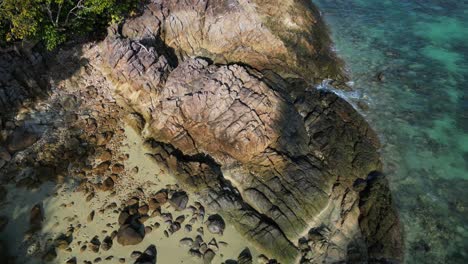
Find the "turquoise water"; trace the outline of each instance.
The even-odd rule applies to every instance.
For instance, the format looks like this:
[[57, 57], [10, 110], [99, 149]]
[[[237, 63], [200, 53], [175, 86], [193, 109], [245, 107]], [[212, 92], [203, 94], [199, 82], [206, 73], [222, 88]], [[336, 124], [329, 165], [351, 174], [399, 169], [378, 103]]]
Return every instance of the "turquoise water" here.
[[[360, 100], [369, 105], [361, 111], [379, 134], [383, 143], [382, 155], [394, 198], [404, 227], [405, 237], [405, 263], [468, 263], [468, 0], [315, 0], [331, 29], [337, 52], [346, 62]], [[356, 97], [349, 97], [350, 102], [357, 102]]]

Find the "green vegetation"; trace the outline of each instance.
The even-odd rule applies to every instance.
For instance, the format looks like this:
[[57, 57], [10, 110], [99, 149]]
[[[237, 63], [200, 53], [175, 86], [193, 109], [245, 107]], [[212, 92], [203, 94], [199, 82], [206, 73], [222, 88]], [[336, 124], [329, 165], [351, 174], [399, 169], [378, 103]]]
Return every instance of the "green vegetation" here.
[[0, 0], [0, 45], [7, 45], [19, 41], [42, 41], [48, 50], [52, 50], [60, 44], [77, 36], [82, 36], [91, 33], [102, 32], [110, 22], [117, 22], [134, 11], [141, 0]]

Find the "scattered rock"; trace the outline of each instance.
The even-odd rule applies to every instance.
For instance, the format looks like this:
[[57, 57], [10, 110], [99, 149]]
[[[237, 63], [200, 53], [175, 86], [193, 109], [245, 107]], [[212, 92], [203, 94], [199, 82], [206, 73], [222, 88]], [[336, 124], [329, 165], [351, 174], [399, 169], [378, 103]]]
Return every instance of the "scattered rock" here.
[[101, 188], [103, 191], [109, 191], [113, 189], [114, 188], [114, 184], [115, 184], [113, 179], [111, 177], [107, 177], [102, 183]]
[[112, 173], [119, 174], [123, 173], [125, 170], [125, 169], [124, 165], [120, 164], [114, 164], [116, 165], [112, 166]]
[[152, 227], [148, 226], [146, 226], [145, 229], [145, 235], [151, 233], [153, 231]]
[[107, 237], [106, 236], [102, 242], [101, 247], [101, 248], [103, 251], [107, 251], [112, 247], [113, 243], [112, 237], [108, 236]]
[[172, 234], [180, 230], [181, 226], [180, 223], [176, 222], [174, 222], [170, 225], [169, 230], [169, 232]]
[[94, 209], [93, 211], [90, 211], [92, 212], [88, 215], [87, 220], [88, 222], [92, 222], [94, 218], [95, 214], [95, 213]]
[[128, 219], [130, 218], [130, 214], [128, 212], [124, 211], [123, 211], [119, 214], [118, 221], [119, 225], [125, 225], [123, 224], [127, 223]]
[[240, 254], [238, 257], [238, 261], [237, 259], [238, 264], [252, 264], [253, 262], [252, 256], [250, 251], [249, 248], [245, 248]]
[[208, 228], [209, 231], [213, 234], [223, 234], [225, 227], [225, 223], [221, 216], [217, 214], [215, 215], [211, 215], [208, 219], [206, 224]]
[[[144, 238], [144, 228], [136, 228], [131, 225], [127, 224], [121, 226], [117, 234], [117, 239], [118, 243], [124, 246], [129, 245], [135, 245], [140, 243]], [[141, 229], [143, 230], [138, 230]]]
[[76, 257], [73, 257], [69, 259], [66, 261], [66, 264], [77, 264], [77, 260]]
[[208, 243], [208, 247], [213, 250], [216, 251], [220, 250], [219, 249], [218, 245], [215, 238], [214, 238]]
[[134, 264], [155, 264], [157, 260], [157, 251], [155, 246], [151, 244], [135, 262]]
[[130, 256], [130, 257], [135, 259], [141, 256], [142, 254], [142, 252], [138, 251], [133, 251]]
[[131, 206], [138, 205], [139, 201], [139, 198], [135, 197], [133, 197], [127, 201], [126, 204], [127, 206]]
[[140, 206], [138, 209], [138, 213], [142, 215], [144, 215], [148, 214], [149, 210], [149, 206], [145, 204], [145, 205]]
[[191, 238], [186, 237], [188, 238], [184, 238], [179, 241], [179, 244], [182, 246], [186, 247], [191, 248], [193, 244], [193, 239]]
[[157, 193], [154, 197], [154, 198], [160, 205], [164, 205], [167, 201], [168, 200], [168, 196], [166, 191], [161, 191]]
[[63, 234], [60, 234], [55, 240], [55, 246], [56, 248], [64, 250], [68, 248], [72, 240], [72, 238], [67, 236]]
[[93, 192], [91, 193], [86, 197], [86, 201], [88, 202], [92, 200], [95, 196], [95, 193]]
[[175, 220], [177, 222], [181, 224], [185, 221], [185, 216], [183, 215], [178, 216]]
[[189, 199], [188, 200], [188, 196], [186, 192], [181, 191], [179, 192], [175, 192], [172, 196], [169, 201], [172, 206], [177, 210], [179, 211], [185, 209]]
[[101, 162], [106, 162], [111, 160], [112, 158], [112, 152], [109, 150], [104, 150], [98, 154], [96, 158]]
[[95, 236], [89, 243], [89, 247], [94, 253], [98, 253], [100, 248], [101, 243], [98, 237], [99, 236]]
[[210, 249], [208, 249], [208, 251], [207, 249], [203, 255], [203, 260], [204, 264], [208, 264], [212, 263], [213, 260], [216, 254]]
[[192, 257], [201, 258], [202, 258], [203, 255], [202, 254], [199, 250], [194, 249], [190, 249], [189, 252], [189, 253]]
[[86, 252], [87, 246], [88, 245], [84, 245], [80, 247], [80, 251], [82, 254], [85, 250]]

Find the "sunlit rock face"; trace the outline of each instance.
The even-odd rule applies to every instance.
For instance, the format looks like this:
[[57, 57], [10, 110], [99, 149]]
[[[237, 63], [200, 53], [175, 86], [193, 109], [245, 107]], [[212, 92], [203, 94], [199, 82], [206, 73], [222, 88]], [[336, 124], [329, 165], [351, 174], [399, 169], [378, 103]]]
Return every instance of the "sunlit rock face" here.
[[156, 38], [160, 38], [181, 58], [197, 56], [209, 58], [216, 63], [245, 63], [259, 70], [270, 69], [285, 77], [299, 76], [308, 80], [330, 78], [340, 81], [347, 80], [341, 72], [341, 64], [330, 50], [331, 42], [324, 24], [316, 7], [308, 0], [288, 0], [284, 1], [272, 0], [201, 0], [178, 1], [168, 0], [157, 0], [148, 5], [143, 15], [122, 26], [122, 35], [135, 40], [145, 41]]
[[[322, 63], [311, 58], [317, 58], [316, 47], [327, 49], [328, 36], [312, 41], [315, 32], [327, 32], [323, 26], [312, 7], [301, 1], [217, 1], [157, 1], [146, 8], [141, 16], [125, 22], [119, 29], [112, 29], [102, 45], [103, 68], [114, 83], [116, 94], [121, 95], [122, 103], [143, 118], [142, 135], [148, 139], [156, 161], [167, 166], [186, 188], [196, 192], [207, 204], [267, 253], [285, 263], [300, 261], [306, 263], [345, 261], [351, 262], [400, 260], [401, 250], [400, 229], [385, 179], [378, 172], [381, 168], [378, 152], [379, 143], [374, 133], [362, 117], [346, 102], [333, 94], [311, 88], [300, 59], [306, 53], [310, 60], [310, 78], [322, 76]], [[280, 36], [293, 25], [300, 34], [291, 43]], [[278, 18], [283, 24], [272, 26], [264, 21]], [[302, 47], [304, 41], [312, 48], [292, 50], [292, 46]], [[334, 61], [329, 57], [327, 63], [334, 65]]]

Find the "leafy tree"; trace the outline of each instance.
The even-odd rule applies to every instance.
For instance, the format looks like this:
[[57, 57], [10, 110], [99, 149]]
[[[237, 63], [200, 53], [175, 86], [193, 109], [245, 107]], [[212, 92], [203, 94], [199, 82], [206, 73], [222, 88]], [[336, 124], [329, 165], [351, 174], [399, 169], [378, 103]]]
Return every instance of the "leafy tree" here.
[[104, 29], [109, 23], [118, 21], [136, 9], [139, 0], [0, 0], [0, 33], [1, 43], [6, 44], [18, 41], [32, 41], [36, 40], [43, 41], [47, 49], [51, 50], [60, 44], [76, 36], [83, 35]]

